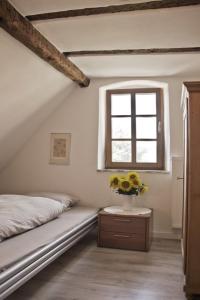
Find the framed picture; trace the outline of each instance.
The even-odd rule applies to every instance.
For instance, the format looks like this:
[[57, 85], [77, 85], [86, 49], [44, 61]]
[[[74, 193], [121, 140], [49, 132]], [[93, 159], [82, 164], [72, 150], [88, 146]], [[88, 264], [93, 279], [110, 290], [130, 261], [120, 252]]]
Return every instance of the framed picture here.
[[50, 142], [50, 164], [66, 165], [70, 163], [70, 158], [71, 138], [71, 133], [51, 133]]

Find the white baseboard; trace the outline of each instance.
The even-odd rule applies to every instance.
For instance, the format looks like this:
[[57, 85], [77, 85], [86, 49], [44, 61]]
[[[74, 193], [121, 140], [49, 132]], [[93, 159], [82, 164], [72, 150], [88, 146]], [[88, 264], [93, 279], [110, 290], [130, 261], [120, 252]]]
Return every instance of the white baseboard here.
[[180, 231], [176, 231], [178, 232], [153, 232], [153, 238], [169, 239], [178, 240], [182, 239], [181, 238], [181, 234]]

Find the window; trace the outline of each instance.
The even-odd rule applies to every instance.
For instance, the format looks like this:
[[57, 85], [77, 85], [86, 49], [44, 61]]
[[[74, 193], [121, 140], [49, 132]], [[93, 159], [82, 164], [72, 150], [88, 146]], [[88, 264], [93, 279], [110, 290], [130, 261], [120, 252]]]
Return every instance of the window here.
[[106, 168], [153, 170], [164, 169], [164, 125], [162, 90], [160, 89], [147, 89], [111, 90], [107, 90], [106, 107], [106, 163], [105, 161]]

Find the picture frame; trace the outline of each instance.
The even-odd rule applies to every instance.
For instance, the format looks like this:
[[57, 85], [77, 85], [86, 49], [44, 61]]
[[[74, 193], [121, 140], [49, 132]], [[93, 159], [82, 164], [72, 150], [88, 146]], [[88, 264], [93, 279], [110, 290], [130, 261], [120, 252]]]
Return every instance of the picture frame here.
[[70, 160], [71, 142], [71, 133], [51, 133], [50, 136], [50, 158], [49, 162], [50, 164], [61, 165], [68, 165], [70, 164]]

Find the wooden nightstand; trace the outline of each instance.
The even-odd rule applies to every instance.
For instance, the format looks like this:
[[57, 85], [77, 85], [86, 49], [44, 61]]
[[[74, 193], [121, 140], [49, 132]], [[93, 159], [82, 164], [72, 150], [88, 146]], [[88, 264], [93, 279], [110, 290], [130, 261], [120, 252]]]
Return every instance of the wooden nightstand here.
[[133, 215], [111, 214], [106, 212], [102, 210], [99, 214], [98, 219], [98, 246], [103, 247], [117, 248], [124, 249], [145, 251], [149, 251], [150, 246], [151, 242], [152, 232], [152, 210], [150, 214], [140, 215]]

